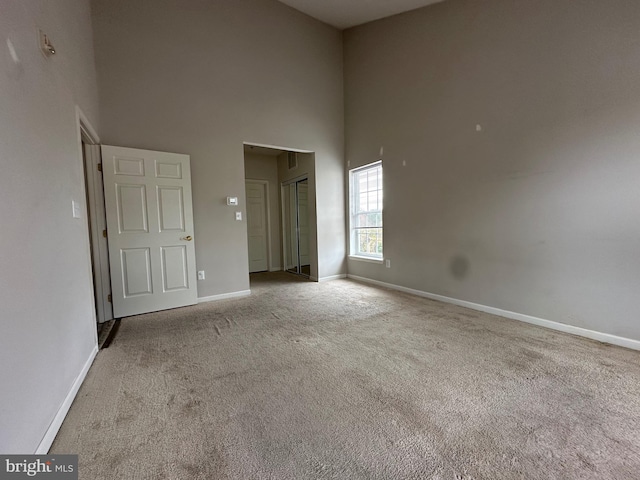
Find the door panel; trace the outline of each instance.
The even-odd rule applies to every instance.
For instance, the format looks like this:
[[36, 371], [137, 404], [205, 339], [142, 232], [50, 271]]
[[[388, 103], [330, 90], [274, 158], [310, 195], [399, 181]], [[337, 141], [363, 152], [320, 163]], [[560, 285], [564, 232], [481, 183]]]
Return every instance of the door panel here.
[[299, 273], [299, 252], [298, 248], [299, 244], [298, 233], [298, 218], [297, 195], [297, 190], [296, 183], [293, 183], [288, 186], [289, 194], [288, 192], [289, 204], [289, 215], [290, 219], [289, 221], [290, 231], [289, 235], [291, 240], [290, 243], [290, 256], [292, 269], [297, 273]]
[[144, 158], [129, 158], [122, 156], [115, 158], [114, 169], [115, 175], [134, 176], [145, 176], [144, 165]]
[[152, 284], [150, 258], [150, 253], [149, 248], [137, 248], [133, 249], [121, 249], [121, 260], [123, 276], [124, 292], [124, 297], [130, 297], [142, 295], [148, 295], [153, 293]]
[[268, 235], [266, 207], [266, 188], [264, 183], [246, 181], [247, 223], [249, 258], [249, 271], [250, 273], [268, 270]]
[[310, 276], [310, 250], [309, 246], [310, 230], [308, 207], [309, 206], [308, 179], [304, 178], [300, 180], [294, 180], [287, 184], [282, 184], [284, 237], [284, 244], [283, 249], [285, 253], [286, 269], [291, 272]]
[[146, 192], [145, 185], [132, 185], [126, 184], [124, 185], [116, 183], [117, 195], [116, 199], [117, 205], [119, 233], [123, 233], [148, 232]]
[[187, 273], [188, 272], [186, 248], [183, 244], [182, 246], [162, 247], [163, 288], [165, 292], [167, 291], [188, 289], [189, 285]]
[[170, 162], [166, 161], [156, 161], [156, 178], [165, 178], [182, 179], [182, 167], [181, 163]]
[[118, 318], [142, 313], [195, 304], [197, 300], [195, 261], [189, 156], [120, 147], [102, 146], [104, 185], [111, 273], [114, 316]]
[[310, 266], [309, 243], [310, 237], [309, 233], [308, 196], [308, 180], [303, 181], [298, 183], [298, 210], [299, 232], [299, 244], [300, 266]]
[[87, 189], [90, 205], [88, 211], [91, 228], [91, 237], [93, 244], [92, 252], [93, 256], [93, 264], [96, 268], [94, 276], [98, 322], [103, 323], [114, 318], [111, 300], [111, 289], [107, 239], [103, 236], [103, 232], [106, 228], [106, 220], [104, 208], [104, 191], [102, 174], [98, 171], [98, 166], [101, 162], [100, 146], [93, 144], [84, 144], [85, 162]]
[[184, 221], [183, 192], [182, 187], [173, 187], [161, 186], [157, 187], [158, 197], [160, 228], [160, 232], [171, 231], [175, 231], [184, 232]]

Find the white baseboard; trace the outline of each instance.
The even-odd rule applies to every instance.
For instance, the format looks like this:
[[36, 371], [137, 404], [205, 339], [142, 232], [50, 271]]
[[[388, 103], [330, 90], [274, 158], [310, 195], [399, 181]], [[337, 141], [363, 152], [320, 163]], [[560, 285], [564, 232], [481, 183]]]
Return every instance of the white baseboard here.
[[271, 267], [273, 268], [269, 268], [268, 271], [271, 272], [282, 271], [282, 267]]
[[208, 302], [221, 300], [225, 299], [241, 297], [248, 296], [251, 294], [251, 290], [242, 290], [244, 291], [239, 291], [221, 294], [210, 296], [204, 297], [200, 297], [197, 299], [197, 303], [204, 303]]
[[322, 282], [334, 280], [339, 279], [343, 279], [347, 277], [347, 274], [336, 274], [338, 275], [333, 275], [319, 278], [318, 281], [318, 282]]
[[42, 455], [47, 454], [79, 390], [98, 352], [98, 347], [96, 343], [82, 369], [76, 378], [68, 394], [58, 410], [36, 450], [34, 454]]
[[616, 345], [636, 350], [640, 350], [640, 341], [587, 329], [510, 311], [462, 300], [426, 292], [367, 278], [349, 274], [348, 273], [347, 277], [355, 280], [380, 286], [427, 298], [468, 308], [503, 317], [528, 323], [579, 336], [585, 337], [605, 343]]

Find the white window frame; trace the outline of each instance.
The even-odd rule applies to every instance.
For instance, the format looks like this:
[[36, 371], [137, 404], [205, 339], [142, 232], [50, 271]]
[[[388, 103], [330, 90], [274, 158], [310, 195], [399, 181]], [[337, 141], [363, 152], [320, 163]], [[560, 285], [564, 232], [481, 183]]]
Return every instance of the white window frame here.
[[[381, 218], [381, 225], [378, 227], [356, 227], [355, 217], [358, 212], [356, 212], [357, 202], [356, 196], [359, 192], [355, 182], [358, 175], [366, 171], [377, 169], [379, 168], [382, 175], [382, 185], [379, 192], [383, 193], [384, 189], [384, 178], [382, 161], [381, 160], [349, 170], [349, 233], [350, 237], [349, 248], [349, 257], [355, 259], [381, 263], [384, 261], [384, 250], [379, 253], [358, 252], [358, 246], [357, 233], [359, 229], [368, 228], [379, 228], [381, 237], [383, 237], [384, 231], [383, 208], [384, 210], [384, 196], [380, 210]], [[382, 248], [384, 249], [384, 243]]]

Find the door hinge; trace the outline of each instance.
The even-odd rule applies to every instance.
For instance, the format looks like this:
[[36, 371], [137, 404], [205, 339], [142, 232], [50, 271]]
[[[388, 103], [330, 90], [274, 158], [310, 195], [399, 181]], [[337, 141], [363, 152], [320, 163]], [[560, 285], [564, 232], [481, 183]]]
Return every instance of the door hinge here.
[[98, 163], [97, 166], [98, 171], [102, 172], [103, 171], [102, 167], [102, 163]]
[[112, 295], [110, 294], [108, 294], [107, 301], [110, 303], [112, 303]]
[[102, 231], [102, 234], [104, 238], [107, 238], [107, 231], [106, 229]]

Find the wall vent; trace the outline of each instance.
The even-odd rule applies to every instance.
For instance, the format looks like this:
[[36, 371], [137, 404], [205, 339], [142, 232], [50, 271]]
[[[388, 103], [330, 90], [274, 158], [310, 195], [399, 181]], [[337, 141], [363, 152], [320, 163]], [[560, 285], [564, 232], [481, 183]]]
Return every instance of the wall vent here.
[[298, 166], [298, 156], [297, 152], [288, 152], [288, 168], [289, 170], [293, 170], [297, 168]]

